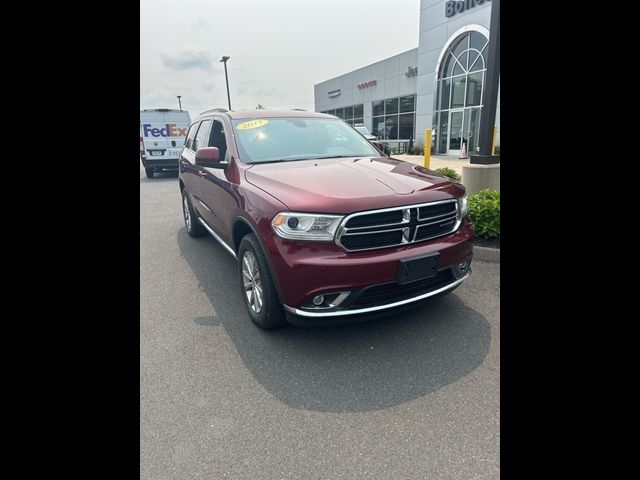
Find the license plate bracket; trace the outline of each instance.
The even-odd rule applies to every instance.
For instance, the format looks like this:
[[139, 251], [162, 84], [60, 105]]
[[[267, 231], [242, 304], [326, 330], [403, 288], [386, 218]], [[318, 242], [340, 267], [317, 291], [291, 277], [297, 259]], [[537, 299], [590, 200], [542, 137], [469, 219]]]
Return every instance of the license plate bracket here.
[[438, 253], [433, 253], [427, 255], [400, 260], [398, 266], [397, 283], [401, 285], [428, 278], [437, 274], [437, 267], [439, 255]]

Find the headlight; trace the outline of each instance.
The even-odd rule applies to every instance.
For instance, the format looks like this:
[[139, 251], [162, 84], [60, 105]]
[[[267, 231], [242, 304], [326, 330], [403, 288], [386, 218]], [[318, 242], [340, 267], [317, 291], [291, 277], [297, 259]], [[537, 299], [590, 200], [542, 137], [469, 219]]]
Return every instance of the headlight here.
[[343, 217], [342, 216], [287, 212], [280, 212], [272, 219], [272, 227], [278, 236], [286, 239], [295, 240], [326, 241], [333, 241], [336, 231]]
[[458, 199], [458, 203], [460, 214], [460, 218], [464, 218], [464, 217], [468, 212], [468, 196], [466, 192], [463, 196]]

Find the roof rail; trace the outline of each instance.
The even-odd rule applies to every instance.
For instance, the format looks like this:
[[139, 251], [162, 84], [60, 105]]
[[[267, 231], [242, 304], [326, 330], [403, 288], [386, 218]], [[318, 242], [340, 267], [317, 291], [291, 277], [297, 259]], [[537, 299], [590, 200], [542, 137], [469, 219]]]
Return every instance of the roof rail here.
[[308, 111], [305, 109], [297, 108], [293, 108], [292, 110], [297, 111]]
[[228, 112], [230, 111], [224, 108], [212, 108], [214, 109], [207, 110], [200, 113], [200, 115], [202, 115], [211, 112], [220, 112], [225, 113], [223, 112]]

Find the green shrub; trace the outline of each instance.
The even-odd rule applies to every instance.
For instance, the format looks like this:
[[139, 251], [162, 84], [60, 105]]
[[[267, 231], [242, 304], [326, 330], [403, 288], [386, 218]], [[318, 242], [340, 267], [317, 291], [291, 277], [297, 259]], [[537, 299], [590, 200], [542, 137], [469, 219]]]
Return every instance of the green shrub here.
[[458, 182], [461, 180], [461, 176], [456, 171], [452, 169], [447, 167], [442, 167], [444, 168], [439, 168], [435, 170], [434, 171], [440, 175], [446, 176], [454, 181]]
[[470, 196], [468, 200], [469, 213], [469, 217], [475, 231], [478, 236], [487, 239], [500, 237], [500, 192], [489, 189], [484, 189]]
[[409, 153], [413, 155], [424, 155], [424, 145], [415, 145], [410, 149]]

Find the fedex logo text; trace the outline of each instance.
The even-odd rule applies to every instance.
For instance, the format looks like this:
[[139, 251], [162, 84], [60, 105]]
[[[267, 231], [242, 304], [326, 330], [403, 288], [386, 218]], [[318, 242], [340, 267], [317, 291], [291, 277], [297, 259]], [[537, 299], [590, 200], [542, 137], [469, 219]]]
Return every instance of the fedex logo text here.
[[165, 128], [155, 128], [150, 124], [143, 124], [144, 137], [150, 136], [155, 137], [165, 137], [182, 136], [186, 136], [187, 127], [183, 128], [177, 127], [177, 124], [166, 124]]

